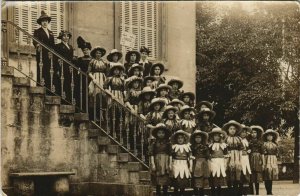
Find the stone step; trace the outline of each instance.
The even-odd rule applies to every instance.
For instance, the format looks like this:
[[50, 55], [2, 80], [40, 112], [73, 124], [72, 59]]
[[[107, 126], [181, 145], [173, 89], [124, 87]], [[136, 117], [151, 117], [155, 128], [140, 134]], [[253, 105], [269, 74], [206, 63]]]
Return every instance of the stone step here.
[[73, 105], [62, 105], [61, 103], [60, 108], [60, 113], [65, 114], [74, 114], [75, 112], [75, 106]]
[[13, 85], [16, 86], [20, 86], [29, 87], [30, 85], [30, 79], [25, 77], [14, 77], [13, 80]]

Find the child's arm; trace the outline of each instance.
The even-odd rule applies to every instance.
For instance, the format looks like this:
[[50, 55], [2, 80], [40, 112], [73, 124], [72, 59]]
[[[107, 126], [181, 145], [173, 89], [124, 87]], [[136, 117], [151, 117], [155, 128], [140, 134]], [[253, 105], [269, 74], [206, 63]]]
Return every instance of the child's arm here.
[[151, 163], [151, 169], [152, 171], [156, 171], [156, 169], [154, 160], [154, 156], [152, 156], [150, 157]]

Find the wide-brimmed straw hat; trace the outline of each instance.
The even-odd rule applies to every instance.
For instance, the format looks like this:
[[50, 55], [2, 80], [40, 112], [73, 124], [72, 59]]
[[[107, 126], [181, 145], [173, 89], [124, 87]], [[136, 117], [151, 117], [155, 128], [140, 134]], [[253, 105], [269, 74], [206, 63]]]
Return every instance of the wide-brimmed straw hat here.
[[205, 108], [201, 110], [197, 115], [198, 119], [200, 116], [203, 116], [203, 114], [208, 114], [210, 116], [210, 120], [211, 120], [215, 117], [216, 113], [208, 108]]
[[242, 128], [238, 134], [240, 134], [245, 130], [248, 136], [251, 132], [251, 128], [250, 127], [243, 124], [241, 124], [241, 126]]
[[169, 91], [171, 90], [171, 87], [169, 85], [165, 84], [161, 84], [156, 88], [156, 92], [159, 92], [163, 89], [165, 89]]
[[141, 94], [139, 96], [140, 99], [144, 99], [143, 98], [146, 94], [150, 94], [153, 98], [156, 94], [156, 92], [150, 87], [147, 86], [143, 88]]
[[172, 86], [173, 83], [178, 83], [178, 87], [179, 89], [183, 87], [183, 81], [176, 77], [173, 77], [173, 78], [169, 80], [168, 85]]
[[129, 77], [133, 75], [134, 70], [137, 69], [141, 72], [144, 70], [143, 66], [137, 63], [134, 64], [129, 68], [128, 73]]
[[213, 104], [211, 102], [207, 101], [202, 101], [198, 103], [195, 108], [196, 108], [197, 111], [200, 111], [201, 110], [201, 106], [204, 105], [211, 110], [213, 110]]
[[226, 132], [224, 131], [220, 128], [218, 127], [216, 127], [211, 130], [213, 131], [208, 132], [209, 137], [212, 137], [213, 135], [219, 133], [217, 134], [221, 134], [221, 137], [224, 138], [227, 136]]
[[183, 135], [185, 139], [185, 143], [188, 143], [189, 141], [190, 134], [182, 130], [179, 130], [177, 131], [172, 135], [170, 139], [172, 144], [178, 143], [177, 142], [176, 140], [178, 135]]
[[234, 120], [231, 120], [225, 124], [224, 125], [222, 128], [225, 132], [228, 132], [228, 128], [233, 125], [234, 126], [237, 128], [236, 134], [237, 134], [241, 131], [242, 127], [241, 124]]
[[184, 92], [181, 96], [182, 101], [184, 96], [189, 96], [191, 100], [195, 100], [195, 94], [192, 92]]
[[141, 85], [143, 83], [143, 79], [141, 77], [133, 76], [131, 77], [130, 77], [126, 83], [126, 88], [131, 88], [132, 84], [136, 81], [140, 81], [139, 82]]
[[165, 68], [163, 64], [161, 63], [156, 63], [152, 65], [150, 69], [150, 75], [154, 75], [154, 70], [156, 66], [157, 68], [157, 65], [160, 69], [160, 75], [164, 72]]
[[267, 139], [267, 135], [273, 135], [273, 141], [276, 142], [279, 136], [279, 133], [271, 129], [267, 129], [263, 134], [263, 138], [265, 142]]
[[174, 106], [174, 104], [181, 104], [183, 107], [185, 105], [183, 101], [180, 100], [175, 98], [176, 99], [172, 99], [174, 100], [170, 101], [168, 105], [170, 105]]
[[68, 35], [70, 39], [72, 36], [72, 35], [69, 31], [65, 30], [63, 30], [58, 34], [60, 35], [56, 38], [61, 39], [63, 39], [61, 38], [65, 35]]
[[120, 63], [118, 64], [116, 64], [111, 67], [109, 71], [109, 74], [112, 76], [115, 69], [119, 69], [121, 71], [125, 71], [125, 70], [124, 66]]
[[250, 127], [252, 131], [256, 131], [258, 136], [257, 137], [257, 138], [261, 138], [264, 132], [264, 130], [261, 126], [257, 125], [252, 125], [254, 126], [250, 126]]
[[165, 138], [169, 138], [171, 134], [170, 130], [166, 128], [168, 127], [164, 126], [166, 125], [162, 123], [158, 123], [153, 129], [152, 132], [152, 136], [156, 138], [157, 138], [157, 134], [159, 130], [163, 130], [165, 133]]
[[164, 100], [158, 98], [154, 98], [154, 100], [153, 98], [150, 104], [149, 109], [151, 111], [152, 111], [155, 104], [158, 104], [156, 103], [160, 104], [160, 105], [162, 109], [165, 105], [166, 104]]
[[130, 57], [132, 54], [136, 54], [136, 61], [134, 62], [138, 63], [140, 60], [140, 53], [137, 51], [128, 51], [125, 56], [125, 60], [128, 62], [130, 62]]
[[116, 49], [112, 49], [108, 55], [107, 54], [107, 59], [109, 62], [113, 62], [113, 56], [116, 54], [118, 57], [118, 62], [122, 57], [122, 53], [120, 52]]
[[190, 112], [194, 112], [195, 114], [195, 112], [194, 108], [187, 105], [185, 105], [181, 107], [179, 114], [182, 119], [183, 117], [184, 112], [189, 111]]
[[178, 108], [171, 105], [167, 105], [164, 110], [163, 116], [161, 117], [166, 118], [167, 118], [167, 115], [169, 111], [173, 110], [175, 113], [178, 112]]
[[200, 130], [196, 130], [191, 134], [190, 138], [190, 142], [191, 144], [195, 143], [195, 137], [198, 135], [202, 136], [203, 143], [207, 143], [208, 137], [208, 133], [205, 132]]
[[51, 21], [51, 17], [46, 14], [45, 11], [42, 10], [41, 12], [41, 16], [37, 19], [37, 23], [41, 25], [41, 21], [46, 20], [49, 22]]
[[90, 53], [90, 54], [94, 59], [95, 57], [95, 55], [96, 51], [100, 51], [102, 55], [102, 57], [106, 54], [106, 50], [102, 47], [100, 46], [96, 46], [95, 49], [94, 47]]

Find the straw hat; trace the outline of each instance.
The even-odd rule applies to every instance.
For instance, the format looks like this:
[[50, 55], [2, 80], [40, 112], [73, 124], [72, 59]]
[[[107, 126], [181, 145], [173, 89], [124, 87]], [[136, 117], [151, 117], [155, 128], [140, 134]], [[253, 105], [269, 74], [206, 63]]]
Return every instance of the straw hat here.
[[149, 110], [152, 111], [155, 104], [158, 104], [156, 103], [160, 104], [160, 105], [162, 109], [165, 105], [165, 101], [158, 98], [154, 98], [154, 100], [153, 98], [149, 107]]
[[96, 51], [100, 51], [103, 57], [106, 53], [106, 51], [103, 47], [97, 46], [95, 48], [94, 47], [90, 53], [90, 54], [94, 59], [95, 57], [95, 55]]
[[185, 105], [181, 100], [177, 99], [173, 99], [171, 102], [170, 101], [168, 105], [170, 105], [174, 106], [174, 104], [181, 104], [182, 106]]
[[221, 129], [222, 128], [217, 127], [215, 128], [213, 128], [212, 131], [211, 131], [208, 133], [209, 137], [212, 137], [213, 135], [219, 133], [217, 134], [221, 134], [221, 137], [224, 138], [227, 136], [226, 132]]
[[236, 134], [237, 134], [241, 131], [242, 127], [241, 124], [234, 120], [231, 120], [225, 124], [224, 125], [222, 129], [226, 132], [228, 132], [228, 128], [233, 125], [234, 126], [238, 129], [237, 130]]
[[200, 130], [195, 130], [191, 135], [190, 139], [190, 143], [193, 144], [195, 141], [195, 137], [198, 135], [202, 136], [202, 140], [206, 143], [207, 143], [208, 137], [208, 133], [205, 132]]
[[112, 76], [115, 69], [119, 69], [120, 71], [124, 71], [125, 70], [124, 66], [120, 63], [121, 64], [116, 64], [111, 67], [109, 71], [109, 74]]
[[51, 17], [46, 14], [45, 11], [42, 10], [41, 12], [41, 16], [37, 19], [37, 23], [41, 25], [42, 20], [48, 20], [49, 23], [51, 21]]
[[275, 131], [271, 129], [267, 129], [263, 134], [263, 137], [264, 141], [267, 141], [267, 135], [273, 135], [273, 141], [276, 142], [279, 136], [278, 132]]
[[258, 138], [261, 138], [264, 132], [264, 130], [261, 126], [255, 125], [254, 125], [250, 127], [252, 131], [256, 131], [258, 135]]
[[181, 113], [179, 113], [181, 118], [183, 118], [183, 116], [184, 112], [188, 111], [191, 112], [195, 112], [194, 108], [187, 105], [185, 105], [181, 107], [180, 112]]
[[205, 108], [201, 110], [197, 115], [199, 117], [204, 115], [202, 114], [206, 114], [205, 113], [209, 115], [210, 116], [210, 120], [211, 120], [215, 117], [216, 113], [208, 108]]
[[192, 92], [185, 92], [181, 95], [181, 99], [183, 99], [184, 96], [189, 96], [191, 100], [194, 100], [195, 98], [195, 94]]
[[183, 81], [176, 77], [175, 77], [171, 79], [170, 79], [168, 83], [168, 85], [172, 86], [173, 83], [178, 83], [178, 87], [179, 89], [183, 87]]
[[152, 131], [152, 136], [156, 138], [157, 138], [157, 134], [159, 130], [163, 130], [165, 133], [165, 138], [169, 138], [171, 134], [170, 130], [166, 128], [168, 127], [164, 126], [166, 125], [162, 123], [158, 123], [154, 128]]
[[113, 57], [115, 54], [118, 55], [118, 59], [119, 61], [122, 57], [122, 53], [120, 52], [116, 49], [112, 49], [108, 55], [107, 58], [108, 61], [111, 62], [113, 61]]
[[196, 110], [200, 111], [201, 110], [201, 106], [204, 105], [211, 110], [213, 110], [213, 104], [211, 102], [207, 101], [202, 101], [196, 105]]
[[127, 89], [128, 88], [132, 88], [131, 87], [133, 83], [133, 82], [137, 81], [141, 82], [139, 83], [142, 84], [143, 80], [142, 78], [135, 76], [131, 76], [133, 77], [128, 78], [128, 80], [126, 84]]
[[140, 73], [141, 72], [144, 70], [143, 66], [138, 64], [139, 63], [136, 63], [134, 64], [129, 68], [128, 73], [129, 77], [133, 75], [134, 69], [139, 69]]
[[141, 100], [143, 98], [145, 94], [150, 94], [153, 98], [156, 94], [156, 93], [152, 88], [147, 86], [148, 87], [144, 87], [142, 90], [141, 95], [140, 93], [139, 97]]
[[154, 70], [156, 66], [157, 68], [157, 65], [160, 69], [160, 75], [164, 72], [165, 68], [163, 64], [161, 63], [155, 63], [157, 64], [153, 64], [150, 69], [150, 75], [154, 75]]
[[169, 85], [165, 84], [160, 84], [156, 89], [156, 91], [157, 93], [161, 91], [162, 89], [166, 89], [170, 91], [171, 89], [171, 87]]
[[72, 35], [69, 31], [65, 30], [63, 30], [58, 34], [60, 35], [56, 38], [61, 39], [63, 39], [61, 38], [65, 35], [68, 35], [70, 39], [72, 36]]
[[172, 135], [170, 139], [172, 144], [173, 144], [177, 143], [176, 139], [178, 135], [183, 135], [185, 139], [185, 143], [188, 143], [189, 141], [190, 134], [182, 130], [179, 130], [177, 131]]
[[164, 112], [162, 117], [165, 118], [167, 118], [167, 115], [169, 111], [173, 110], [175, 113], [178, 112], [178, 108], [170, 105], [167, 105], [165, 108]]
[[130, 62], [130, 57], [132, 54], [136, 54], [136, 61], [134, 62], [139, 62], [140, 60], [140, 53], [137, 51], [128, 51], [125, 56], [125, 60], [128, 62]]

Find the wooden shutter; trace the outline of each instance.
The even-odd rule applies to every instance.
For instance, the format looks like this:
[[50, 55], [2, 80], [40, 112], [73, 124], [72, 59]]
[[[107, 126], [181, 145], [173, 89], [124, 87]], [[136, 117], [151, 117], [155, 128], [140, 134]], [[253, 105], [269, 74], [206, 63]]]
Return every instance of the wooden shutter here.
[[[65, 28], [65, 19], [63, 16], [65, 13], [65, 3], [59, 2], [17, 2], [15, 5], [15, 23], [22, 28], [26, 30], [27, 30], [32, 36], [35, 29], [39, 28], [39, 26], [36, 21], [40, 15], [42, 10], [43, 10], [51, 17], [51, 21], [49, 27], [50, 30], [52, 30], [55, 37], [56, 43], [57, 41], [56, 37], [58, 36], [59, 32]], [[27, 43], [26, 39], [28, 38], [20, 33], [21, 43], [21, 44], [25, 44]]]
[[[150, 59], [155, 60], [157, 59], [158, 53], [158, 2], [120, 2], [121, 9], [120, 18], [120, 27], [121, 33], [124, 31], [132, 33], [136, 35], [136, 41], [135, 45], [133, 49], [138, 51], [141, 46], [146, 46], [152, 51], [150, 55]], [[123, 46], [121, 51], [125, 54], [129, 49], [129, 48]]]

